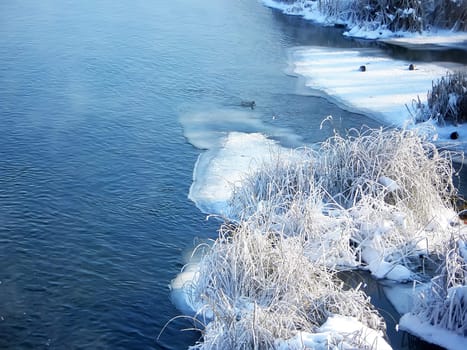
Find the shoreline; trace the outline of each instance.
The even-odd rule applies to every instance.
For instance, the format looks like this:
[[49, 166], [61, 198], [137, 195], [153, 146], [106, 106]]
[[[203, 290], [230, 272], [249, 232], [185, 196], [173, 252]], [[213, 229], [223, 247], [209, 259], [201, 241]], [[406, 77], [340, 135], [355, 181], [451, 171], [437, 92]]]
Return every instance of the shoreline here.
[[[467, 63], [461, 63], [442, 61], [427, 62], [402, 60], [388, 57], [382, 48], [349, 49], [314, 46], [298, 46], [290, 49], [287, 55], [288, 65], [284, 71], [287, 75], [299, 78], [299, 88], [307, 94], [327, 98], [343, 109], [368, 116], [391, 127], [404, 128], [415, 128], [425, 130], [428, 136], [439, 148], [459, 152], [467, 153], [467, 123], [455, 125], [451, 124], [441, 125], [431, 119], [423, 122], [416, 121], [416, 115], [421, 111], [416, 107], [416, 102], [420, 101], [425, 108], [427, 104], [427, 93], [435, 82], [449, 74], [459, 71], [467, 71]], [[359, 35], [353, 35], [348, 31], [343, 33], [344, 36], [413, 49], [423, 49], [423, 45], [433, 45], [441, 42], [437, 47], [440, 51], [455, 48], [465, 50], [467, 57], [467, 32], [457, 32], [439, 29], [425, 35], [414, 33], [386, 33], [380, 38], [370, 38]], [[315, 4], [308, 8], [296, 4], [279, 3], [273, 0], [262, 0], [264, 5], [287, 15], [299, 16], [318, 25], [334, 25], [332, 20], [320, 14]], [[459, 136], [455, 141], [449, 136], [456, 131]], [[457, 156], [455, 162], [464, 163], [463, 156]], [[415, 69], [411, 73], [408, 69], [409, 65], [414, 65]], [[357, 72], [359, 67], [364, 68], [366, 72]], [[339, 60], [334, 59], [335, 53], [339, 54]]]
[[[359, 214], [359, 209], [355, 209], [355, 211], [352, 215], [357, 215], [350, 220], [362, 221], [357, 225], [362, 225], [364, 233], [360, 234], [366, 234], [372, 232], [372, 229], [376, 231], [375, 237], [372, 237], [371, 240], [375, 239], [375, 241], [368, 245], [363, 247], [361, 254], [365, 254], [364, 259], [365, 257], [373, 274], [373, 275], [379, 278], [391, 278], [395, 280], [404, 281], [414, 278], [411, 271], [402, 264], [398, 264], [397, 261], [390, 261], [392, 260], [385, 261], [385, 259], [377, 256], [379, 253], [378, 249], [380, 248], [377, 236], [381, 235], [382, 236], [386, 234], [386, 232], [393, 230], [399, 230], [398, 226], [405, 227], [407, 226], [405, 215], [406, 214], [410, 216], [414, 214], [407, 214], [402, 211], [398, 213], [388, 213], [383, 215], [389, 215], [380, 225], [380, 226], [369, 219], [371, 217], [366, 217], [367, 214], [363, 211]], [[316, 70], [310, 70], [303, 74], [303, 72], [298, 72], [305, 66], [303, 65], [297, 64], [297, 60], [296, 51], [289, 52], [289, 64], [285, 71], [287, 74], [295, 76], [303, 82], [303, 89], [312, 89], [311, 92], [316, 92], [317, 96], [328, 98], [332, 98], [332, 102], [336, 101], [336, 104], [345, 107], [345, 109], [373, 116], [377, 115], [376, 111], [371, 109], [368, 111], [362, 109], [362, 104], [349, 102], [354, 100], [347, 98], [343, 98], [339, 91], [330, 91], [329, 86], [313, 85], [316, 81]], [[233, 300], [234, 303], [228, 307], [233, 310], [236, 315], [236, 322], [242, 322], [243, 318], [248, 319], [252, 310], [252, 302], [254, 305], [254, 309], [256, 313], [257, 304], [255, 300], [252, 301], [240, 294], [241, 303], [236, 305], [237, 295], [234, 295]], [[255, 207], [254, 201], [245, 206], [245, 210], [247, 208], [253, 212], [252, 216], [259, 215], [262, 219], [264, 215], [265, 220], [270, 220], [274, 227], [277, 225], [276, 220], [280, 220], [279, 215], [273, 213], [274, 219], [271, 215], [268, 211], [269, 204], [267, 203], [268, 199], [260, 200]], [[366, 65], [372, 68], [376, 67], [381, 62], [375, 54], [376, 50], [359, 50], [355, 49], [349, 50], [343, 50], [344, 54], [350, 53], [359, 59], [364, 59]], [[399, 184], [391, 179], [381, 175], [380, 178], [370, 179], [370, 181], [374, 181], [383, 187], [383, 191], [393, 192], [392, 188], [399, 189]], [[197, 270], [196, 275], [192, 277], [189, 293], [192, 297], [194, 288], [195, 289], [199, 287], [195, 286], [201, 282], [198, 281], [202, 280], [201, 284], [212, 283], [208, 280], [203, 280], [211, 277], [205, 276], [200, 272], [202, 270]], [[377, 71], [370, 69], [366, 72], [357, 71], [358, 65], [355, 60], [352, 64], [350, 74], [348, 69], [344, 71], [352, 76], [361, 78], [363, 73], [368, 73], [367, 76], [372, 74], [368, 72], [377, 72]], [[218, 306], [215, 302], [209, 301], [204, 305], [199, 303], [201, 310], [193, 310], [193, 311], [202, 315], [204, 311], [209, 313], [210, 308], [215, 307], [221, 307], [222, 301]], [[212, 332], [220, 336], [219, 329], [216, 330], [222, 320], [215, 320], [206, 327], [206, 332]], [[391, 110], [387, 111], [379, 111], [381, 114], [381, 119], [388, 123], [388, 115], [391, 116], [401, 112]], [[331, 214], [332, 210], [329, 212], [322, 212], [319, 218], [331, 221], [337, 217], [336, 214]], [[400, 115], [398, 115], [395, 122], [392, 125], [396, 127], [406, 123], [407, 118], [404, 118]], [[333, 51], [335, 53], [338, 49], [333, 49], [327, 50], [324, 48], [311, 47], [311, 49], [317, 49], [318, 56], [320, 55], [329, 53], [329, 51]], [[262, 232], [253, 231], [256, 232], [244, 237], [249, 237], [246, 239], [258, 239], [257, 234]], [[431, 72], [430, 69], [435, 69], [427, 64], [421, 67], [420, 70]], [[218, 203], [211, 201], [211, 205], [214, 203], [214, 212], [223, 206]], [[392, 67], [392, 70], [388, 73], [393, 73], [398, 70], [406, 72], [407, 69], [396, 68]], [[190, 189], [190, 199], [196, 203], [196, 197]], [[302, 47], [298, 47], [293, 50], [308, 50], [310, 48]], [[343, 88], [339, 83], [343, 82], [341, 81], [331, 88]], [[228, 246], [233, 241], [228, 240], [221, 243]], [[329, 66], [319, 66], [318, 68], [321, 72]], [[319, 81], [319, 82], [323, 81], [328, 82], [330, 77], [328, 76]], [[446, 217], [444, 221], [440, 219], [440, 225], [443, 225], [447, 223]], [[360, 56], [363, 51], [367, 53], [372, 53], [372, 55]], [[428, 250], [428, 246], [424, 247], [421, 246], [414, 249], [421, 249]], [[241, 221], [237, 224], [240, 226], [244, 225], [247, 221]], [[262, 259], [260, 256], [251, 256], [251, 259]], [[319, 251], [309, 251], [312, 257], [314, 253], [319, 254]], [[224, 254], [230, 254], [226, 246], [221, 249], [226, 249]], [[281, 238], [281, 242], [285, 242], [290, 238]], [[212, 271], [212, 269], [208, 268], [210, 275], [217, 272]], [[342, 56], [338, 56], [338, 61], [342, 63]], [[232, 178], [228, 181], [232, 184], [236, 182]], [[314, 59], [310, 59], [311, 62], [315, 63], [319, 60]], [[237, 134], [238, 137], [244, 138], [246, 135]], [[355, 86], [351, 86], [349, 90], [356, 90]], [[219, 237], [215, 244], [219, 241], [226, 238]], [[242, 153], [241, 157], [246, 157], [244, 156], [252, 157], [252, 155], [243, 155]], [[262, 227], [258, 226], [256, 230], [261, 231]], [[268, 240], [270, 237], [264, 237], [260, 239]], [[239, 173], [238, 176], [243, 177], [242, 181], [246, 178]], [[235, 269], [240, 269], [242, 265], [236, 266]], [[382, 101], [384, 102], [387, 97], [383, 96]], [[223, 165], [222, 168], [227, 167], [227, 171], [229, 169], [227, 165]], [[400, 86], [407, 85], [407, 83], [403, 84], [396, 87], [400, 88]], [[233, 211], [229, 210], [224, 212], [232, 213]], [[344, 214], [343, 211], [338, 214], [339, 216]], [[359, 79], [354, 78], [350, 80], [355, 81]], [[222, 313], [228, 311], [220, 309]], [[199, 348], [203, 348], [201, 344], [198, 344]], [[393, 96], [390, 90], [388, 95]], [[395, 103], [391, 99], [392, 103], [393, 108]], [[300, 340], [303, 347], [303, 338]], [[291, 226], [297, 224], [290, 222]], [[267, 139], [260, 141], [263, 142], [267, 142]], [[249, 199], [245, 198], [245, 202], [249, 201]], [[232, 249], [238, 249], [234, 245]], [[212, 257], [209, 257], [208, 261], [211, 261]], [[228, 278], [228, 276], [222, 276], [222, 278]], [[230, 201], [227, 207], [232, 204]], [[274, 247], [277, 242], [271, 245]], [[407, 67], [407, 63], [405, 63], [404, 67]], [[451, 213], [446, 213], [448, 217]], [[365, 223], [365, 219], [370, 221]], [[214, 251], [214, 255], [219, 254]], [[200, 299], [204, 298], [201, 294]], [[239, 206], [240, 208], [242, 206], [241, 202]], [[427, 233], [427, 237], [430, 236], [431, 235]], [[313, 84], [309, 82], [313, 80]], [[374, 100], [374, 96], [370, 96]], [[388, 60], [383, 62], [388, 63]], [[344, 85], [344, 90], [347, 88]], [[318, 212], [321, 209], [317, 208]], [[207, 213], [210, 214], [217, 214], [215, 213]], [[326, 243], [329, 244], [332, 240]], [[215, 286], [210, 286], [214, 289]], [[287, 341], [292, 341], [292, 338]], [[222, 259], [221, 263], [225, 261]], [[216, 169], [218, 172], [220, 169]], [[249, 254], [253, 254], [251, 251]], [[205, 287], [203, 290], [207, 290]], [[310, 340], [312, 343], [314, 340]], [[197, 164], [196, 169], [198, 166], [198, 162]], [[444, 213], [439, 215], [444, 215]], [[390, 102], [389, 106], [391, 106]]]

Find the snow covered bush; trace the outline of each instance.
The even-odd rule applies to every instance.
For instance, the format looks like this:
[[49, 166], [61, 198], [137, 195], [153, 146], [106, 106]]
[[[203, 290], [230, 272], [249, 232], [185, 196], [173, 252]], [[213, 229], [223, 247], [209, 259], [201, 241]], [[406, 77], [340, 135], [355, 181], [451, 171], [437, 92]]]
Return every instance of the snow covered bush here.
[[[360, 289], [345, 289], [335, 273], [344, 268], [362, 268], [370, 270], [375, 277], [403, 281], [419, 279], [424, 272], [421, 268], [424, 260], [443, 255], [447, 237], [454, 237], [459, 229], [458, 217], [450, 201], [456, 193], [452, 180], [453, 170], [449, 152], [441, 152], [413, 131], [389, 129], [351, 129], [344, 137], [337, 134], [313, 148], [298, 149], [290, 152], [276, 148], [273, 154], [264, 158], [264, 164], [245, 176], [240, 183], [235, 182], [230, 205], [231, 221], [222, 225], [217, 239], [209, 246], [196, 266], [190, 269], [191, 278], [181, 286], [188, 306], [196, 312], [203, 337], [192, 349], [234, 349], [243, 348], [247, 349], [358, 348], [373, 348], [367, 335], [375, 333], [378, 340], [385, 328], [380, 317]], [[452, 287], [466, 280], [463, 264], [451, 254], [446, 270], [449, 276], [445, 295], [464, 301], [464, 288], [451, 293]], [[335, 322], [357, 325], [356, 332], [328, 331], [329, 324]], [[454, 311], [452, 324], [456, 324], [464, 309]], [[465, 244], [459, 254], [467, 255]]]
[[439, 253], [446, 236], [452, 228], [451, 223], [457, 217], [450, 201], [457, 192], [452, 182], [453, 170], [449, 152], [439, 152], [434, 145], [426, 141], [414, 132], [403, 130], [366, 129], [361, 131], [351, 130], [345, 137], [337, 134], [324, 142], [315, 149], [299, 149], [294, 153], [270, 158], [275, 160], [246, 177], [241, 186], [236, 187], [231, 202], [232, 212], [239, 221], [248, 220], [255, 223], [257, 228], [289, 237], [300, 237], [305, 242], [304, 253], [309, 260], [332, 269], [352, 268], [365, 263], [376, 277], [409, 280], [415, 277], [414, 271], [420, 263], [419, 254]]
[[336, 23], [348, 23], [354, 17], [354, 13], [355, 7], [353, 1], [326, 0], [318, 0], [318, 8], [319, 12], [323, 14], [327, 18], [329, 22]]
[[358, 0], [354, 2], [355, 4], [355, 15], [356, 24], [361, 23], [365, 26], [372, 26], [374, 30], [375, 28], [388, 29], [394, 32], [400, 31], [421, 32], [424, 28], [424, 15], [421, 1], [417, 0]]
[[[414, 210], [421, 221], [428, 222], [434, 215], [433, 207], [444, 207], [448, 201], [456, 191], [452, 182], [453, 171], [449, 152], [439, 153], [435, 146], [413, 131], [407, 130], [399, 130], [369, 129], [361, 131], [352, 128], [345, 137], [338, 134], [322, 143], [320, 150], [320, 155], [317, 165], [317, 176], [322, 180], [322, 184], [329, 193], [345, 207], [355, 206], [365, 196], [370, 195], [375, 198], [383, 196], [386, 203], [396, 206], [403, 205], [409, 210]], [[420, 205], [427, 202], [432, 205]]]
[[353, 33], [363, 30], [367, 31], [414, 32], [420, 32], [436, 27], [462, 31], [467, 30], [467, 0], [428, 0], [424, 1], [416, 0], [294, 0], [265, 0], [268, 4], [272, 2], [281, 3], [279, 7], [289, 14], [300, 14], [321, 22], [330, 23], [346, 24]]
[[351, 27], [358, 26], [369, 30], [386, 29], [393, 31], [404, 31], [419, 32], [424, 29], [424, 20], [422, 2], [415, 0], [350, 0], [346, 1], [332, 0], [318, 0], [318, 10], [327, 17], [330, 22], [342, 22], [346, 23]]
[[321, 145], [319, 161], [316, 163], [318, 176], [327, 193], [344, 208], [351, 217], [353, 228], [351, 239], [361, 257], [368, 265], [373, 274], [378, 278], [409, 279], [415, 277], [409, 272], [415, 270], [419, 262], [419, 255], [440, 252], [446, 235], [451, 229], [450, 220], [456, 218], [450, 200], [456, 192], [452, 182], [453, 168], [449, 153], [439, 153], [435, 146], [412, 131], [381, 130], [352, 131], [345, 137], [337, 135], [329, 139]]
[[[315, 333], [333, 314], [351, 317], [374, 330], [383, 331], [385, 327], [383, 321], [362, 291], [355, 289], [344, 290], [334, 275], [321, 266], [310, 262], [304, 255], [304, 241], [299, 238], [287, 238], [274, 232], [258, 231], [255, 223], [244, 222], [238, 225], [227, 224], [222, 227], [218, 238], [199, 264], [199, 271], [192, 287], [192, 304], [202, 306], [198, 313], [207, 315], [209, 323], [203, 331], [203, 339], [192, 349], [278, 349], [277, 340], [293, 339], [300, 332]], [[347, 336], [335, 334], [326, 338], [327, 342], [352, 344], [354, 348], [361, 348], [362, 339], [359, 335]]]
[[449, 73], [436, 82], [433, 82], [431, 91], [428, 92], [427, 101], [429, 117], [432, 118], [442, 125], [446, 123], [451, 123], [456, 125], [467, 121], [467, 72], [457, 72], [455, 73]]

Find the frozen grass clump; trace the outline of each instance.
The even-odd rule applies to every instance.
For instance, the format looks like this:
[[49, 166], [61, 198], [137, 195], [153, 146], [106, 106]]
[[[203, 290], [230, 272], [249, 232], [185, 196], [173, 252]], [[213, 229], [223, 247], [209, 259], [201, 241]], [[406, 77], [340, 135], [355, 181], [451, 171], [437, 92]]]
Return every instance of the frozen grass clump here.
[[[269, 216], [286, 212], [297, 196], [304, 196], [309, 197], [311, 193], [317, 191], [317, 187], [314, 183], [313, 166], [314, 158], [313, 151], [306, 149], [301, 149], [286, 153], [271, 155], [271, 160], [261, 165], [258, 170], [247, 175], [242, 182], [241, 185], [234, 188], [233, 195], [230, 203], [232, 219], [248, 218], [258, 211], [263, 211]], [[319, 197], [319, 192], [314, 194]]]
[[439, 152], [434, 145], [428, 142], [415, 132], [406, 130], [367, 129], [362, 131], [351, 130], [345, 138], [337, 134], [323, 143], [320, 149], [321, 156], [316, 165], [319, 169], [318, 176], [323, 180], [322, 184], [331, 195], [342, 205], [348, 208], [354, 206], [365, 196], [377, 197], [383, 196], [386, 203], [396, 206], [402, 206], [414, 212], [421, 221], [426, 223], [430, 221], [439, 207], [445, 207], [456, 191], [452, 181], [453, 172], [450, 154], [446, 152]]
[[[273, 232], [255, 230], [256, 224], [244, 222], [238, 225], [223, 225], [219, 237], [201, 261], [199, 267], [199, 273], [192, 286], [193, 305], [204, 305], [199, 314], [205, 313], [212, 319], [204, 330], [202, 342], [195, 345], [193, 349], [275, 349], [275, 340], [292, 338], [300, 331], [313, 333], [331, 316], [335, 314], [353, 317], [368, 327], [380, 331], [384, 330], [384, 323], [361, 290], [344, 290], [333, 274], [321, 266], [310, 262], [304, 255], [304, 241], [299, 237], [285, 237]], [[359, 339], [350, 340], [352, 344], [358, 343]]]
[[421, 322], [427, 322], [432, 326], [451, 331], [461, 336], [467, 337], [467, 237], [456, 239], [452, 238], [446, 245], [446, 252], [441, 267], [441, 271], [439, 275], [432, 279], [430, 286], [424, 291], [418, 295], [415, 305], [411, 313], [417, 317]]
[[347, 212], [331, 198], [320, 183], [320, 179], [316, 175], [316, 167], [315, 162], [318, 154], [310, 149], [298, 149], [293, 153], [271, 157], [273, 162], [265, 164], [258, 170], [246, 177], [241, 185], [235, 188], [230, 204], [235, 218], [242, 218], [249, 221], [250, 226], [254, 224], [258, 230], [265, 230], [289, 237], [299, 237], [305, 242], [305, 255], [313, 262], [332, 268], [354, 267], [358, 265], [355, 260], [355, 252], [349, 244], [354, 228]]
[[[349, 212], [338, 206], [331, 203], [324, 203], [323, 197], [312, 196], [307, 198], [303, 197], [298, 197], [292, 204], [284, 215], [275, 217], [271, 225], [272, 229], [279, 230], [289, 237], [300, 237], [304, 242], [304, 253], [307, 258], [314, 263], [322, 265], [332, 269], [337, 269], [339, 270], [358, 267], [359, 263], [356, 259], [356, 253], [354, 244], [355, 232], [356, 234], [354, 223]], [[321, 202], [317, 201], [321, 198]]]
[[432, 84], [432, 89], [428, 93], [427, 100], [427, 104], [429, 111], [428, 117], [433, 119], [442, 125], [448, 123], [456, 125], [467, 121], [467, 72], [456, 72], [454, 73], [449, 73], [440, 79], [435, 83]]
[[450, 200], [457, 194], [452, 182], [453, 170], [450, 152], [442, 152], [412, 130], [352, 129], [344, 136], [337, 134], [312, 149], [298, 149], [289, 153], [272, 154], [264, 164], [236, 184], [230, 201], [232, 221], [221, 226], [219, 236], [207, 250], [193, 271], [192, 281], [183, 285], [188, 304], [196, 309], [197, 319], [203, 321], [202, 338], [192, 349], [281, 349], [288, 344], [295, 344], [303, 335], [311, 345], [317, 339], [326, 339], [326, 346], [370, 348], [362, 332], [327, 332], [324, 325], [336, 315], [350, 318], [381, 334], [385, 324], [359, 288], [345, 290], [335, 275], [335, 271], [345, 268], [365, 267], [376, 277], [403, 281], [419, 279], [421, 257], [446, 256], [444, 272], [435, 280], [426, 300], [421, 298], [417, 311], [420, 317], [431, 318], [434, 325], [452, 330], [460, 334], [465, 331], [465, 309], [467, 293], [465, 265], [467, 250], [464, 239], [444, 255], [447, 237], [458, 237], [459, 222]]
[[[334, 201], [347, 210], [352, 218], [354, 227], [352, 239], [361, 253], [366, 252], [362, 257], [367, 264], [376, 259], [378, 266], [374, 265], [372, 271], [379, 270], [378, 277], [384, 277], [397, 263], [411, 270], [418, 262], [418, 257], [421, 253], [438, 252], [446, 236], [451, 230], [451, 219], [456, 217], [450, 200], [457, 193], [452, 181], [454, 171], [452, 166], [451, 153], [438, 151], [435, 146], [414, 132], [405, 130], [368, 130], [360, 131], [352, 130], [345, 138], [337, 134], [323, 143], [320, 149], [316, 175], [321, 179], [321, 184]], [[385, 263], [389, 263], [388, 268], [383, 268]]]
[[335, 135], [324, 142], [315, 150], [298, 150], [293, 155], [272, 157], [272, 161], [246, 177], [242, 184], [235, 189], [231, 202], [235, 217], [255, 224], [257, 230], [265, 230], [289, 237], [300, 237], [304, 242], [305, 254], [309, 260], [333, 269], [352, 268], [365, 262], [376, 277], [408, 280], [416, 277], [414, 272], [420, 265], [419, 255], [439, 254], [446, 238], [454, 227], [450, 223], [457, 218], [450, 201], [457, 192], [452, 182], [453, 172], [450, 152], [438, 152], [435, 146], [411, 131], [402, 130], [364, 129], [349, 131], [346, 136]]
[[372, 31], [382, 29], [380, 30], [419, 32], [423, 31], [425, 24], [425, 15], [423, 3], [417, 0], [349, 0], [345, 1], [339, 0], [320, 0], [316, 1], [306, 0], [287, 1], [279, 0], [274, 1], [281, 3], [287, 3], [292, 6], [286, 10], [289, 13], [303, 13], [305, 9], [310, 12], [317, 12], [314, 17], [318, 17], [318, 13], [325, 18], [328, 23], [346, 24], [350, 27], [358, 27]]

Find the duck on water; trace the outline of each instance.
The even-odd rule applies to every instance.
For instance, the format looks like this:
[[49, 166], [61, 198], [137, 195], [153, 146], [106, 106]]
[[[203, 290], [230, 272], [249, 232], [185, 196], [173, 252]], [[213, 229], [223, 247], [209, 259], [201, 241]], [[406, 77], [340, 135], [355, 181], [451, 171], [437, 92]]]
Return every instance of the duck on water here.
[[250, 100], [245, 100], [241, 101], [241, 106], [244, 107], [251, 107], [249, 108], [254, 109], [256, 105], [255, 101], [254, 100], [248, 101]]

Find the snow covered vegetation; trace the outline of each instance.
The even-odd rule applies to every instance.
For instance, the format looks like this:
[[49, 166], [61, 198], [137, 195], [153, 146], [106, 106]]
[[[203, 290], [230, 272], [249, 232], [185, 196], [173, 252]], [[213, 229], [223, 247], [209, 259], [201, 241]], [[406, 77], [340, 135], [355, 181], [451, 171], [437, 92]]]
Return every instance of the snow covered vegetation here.
[[[310, 342], [320, 344], [320, 348], [331, 346], [351, 346], [355, 348], [367, 347], [374, 343], [386, 344], [383, 338], [384, 322], [374, 309], [365, 294], [358, 290], [344, 290], [338, 280], [322, 266], [312, 263], [304, 253], [304, 242], [300, 239], [288, 238], [273, 231], [269, 232], [258, 229], [256, 222], [245, 221], [237, 225], [225, 224], [220, 230], [220, 235], [200, 263], [197, 278], [194, 282], [190, 293], [191, 303], [199, 307], [198, 313], [209, 322], [203, 332], [203, 340], [192, 349], [301, 349]], [[345, 316], [361, 324], [355, 331], [348, 334], [318, 330], [333, 315]]]
[[[354, 289], [344, 285], [337, 277], [337, 272], [352, 269], [368, 270], [375, 279], [386, 279], [398, 286], [414, 284], [412, 296], [400, 324], [402, 328], [422, 338], [450, 349], [463, 349], [467, 340], [467, 243], [465, 222], [459, 219], [457, 204], [458, 194], [453, 182], [456, 172], [454, 160], [463, 162], [463, 155], [444, 145], [456, 134], [463, 149], [467, 128], [457, 127], [467, 119], [467, 93], [466, 74], [435, 63], [414, 63], [389, 59], [377, 51], [313, 47], [299, 47], [292, 52], [291, 72], [306, 78], [305, 87], [318, 90], [336, 98], [337, 102], [379, 117], [397, 129], [352, 129], [312, 146], [292, 150], [284, 148], [261, 133], [230, 132], [200, 156], [195, 169], [190, 197], [203, 212], [224, 218], [218, 238], [208, 245], [202, 244], [203, 256], [191, 264], [172, 284], [173, 292], [195, 316], [202, 337], [193, 349], [371, 349], [390, 349], [384, 337], [385, 327], [383, 320], [359, 287]], [[431, 30], [435, 27], [467, 32], [467, 0], [418, 0], [263, 0], [267, 5], [323, 23], [345, 25], [348, 29], [347, 35], [371, 38], [381, 38]], [[197, 131], [187, 138], [198, 138], [202, 135]], [[330, 115], [322, 124], [334, 122]]]
[[420, 319], [427, 321], [432, 325], [444, 328], [467, 337], [467, 259], [465, 247], [467, 240], [460, 240], [456, 241], [452, 239], [447, 246], [447, 252], [445, 252], [440, 274], [434, 278], [431, 283], [431, 287], [425, 292], [421, 294], [413, 311]]
[[447, 123], [458, 125], [467, 121], [467, 72], [458, 71], [460, 72], [449, 73], [432, 84], [432, 89], [428, 92], [426, 105], [418, 104], [417, 120], [424, 121], [430, 119], [436, 120], [438, 124], [443, 125]]
[[430, 30], [434, 27], [462, 31], [467, 31], [467, 0], [429, 0], [425, 1], [413, 0], [319, 0], [263, 0], [268, 5], [281, 8], [291, 14], [298, 14], [322, 23], [335, 24], [343, 24], [347, 26], [350, 35], [355, 36], [362, 32], [371, 32], [376, 36], [390, 33], [405, 32], [419, 32]]
[[464, 349], [467, 342], [467, 236], [456, 239], [452, 238], [447, 244], [439, 274], [417, 295], [415, 305], [412, 311], [403, 316], [400, 322], [401, 327], [436, 344], [452, 349]]
[[202, 339], [192, 349], [302, 349], [307, 346], [316, 349], [361, 348], [390, 349], [384, 338], [384, 322], [361, 290], [345, 287], [334, 272], [344, 269], [366, 268], [377, 278], [385, 278], [400, 282], [415, 281], [427, 283], [432, 277], [425, 269], [426, 260], [445, 266], [441, 276], [432, 280], [432, 292], [426, 292], [411, 315], [425, 319], [429, 314], [435, 327], [459, 334], [465, 333], [465, 244], [446, 251], [449, 242], [466, 242], [461, 237], [462, 227], [452, 202], [457, 193], [452, 181], [454, 172], [451, 152], [437, 150], [435, 146], [413, 131], [389, 129], [350, 130], [345, 136], [337, 134], [313, 148], [290, 150], [271, 148], [273, 154], [263, 159], [264, 163], [249, 161], [251, 167], [236, 181], [230, 178], [232, 188], [230, 199], [224, 204], [231, 209], [224, 211], [230, 215], [219, 230], [219, 236], [208, 248], [196, 265], [190, 267], [189, 278], [182, 283], [174, 283], [172, 287], [181, 290], [186, 302], [202, 325]]
[[258, 228], [290, 237], [301, 237], [307, 258], [330, 268], [365, 266], [378, 278], [388, 278], [401, 281], [414, 279], [420, 264], [420, 255], [441, 254], [444, 246], [445, 237], [449, 237], [458, 219], [450, 201], [457, 193], [452, 181], [453, 169], [451, 163], [452, 152], [438, 152], [436, 147], [411, 131], [370, 129], [361, 131], [351, 130], [346, 136], [336, 135], [322, 143], [318, 149], [297, 150], [294, 156], [277, 156], [274, 162], [262, 166], [235, 189], [231, 202], [233, 219], [255, 221]]

